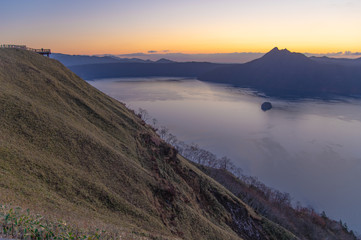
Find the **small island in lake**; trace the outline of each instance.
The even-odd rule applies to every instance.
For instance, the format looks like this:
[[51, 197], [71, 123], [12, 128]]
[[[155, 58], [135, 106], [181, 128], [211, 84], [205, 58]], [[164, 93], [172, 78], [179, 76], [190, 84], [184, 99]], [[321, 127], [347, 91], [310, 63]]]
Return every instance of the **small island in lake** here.
[[271, 109], [272, 109], [272, 104], [269, 102], [264, 102], [263, 104], [262, 102], [261, 108], [263, 111], [267, 111]]

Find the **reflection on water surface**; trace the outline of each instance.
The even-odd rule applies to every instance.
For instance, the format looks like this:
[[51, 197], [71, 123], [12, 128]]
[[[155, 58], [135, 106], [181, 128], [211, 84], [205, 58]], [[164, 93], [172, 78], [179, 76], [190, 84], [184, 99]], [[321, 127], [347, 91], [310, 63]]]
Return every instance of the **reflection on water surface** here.
[[293, 100], [267, 99], [272, 102], [273, 109], [264, 113], [260, 108], [261, 104], [267, 100], [251, 91], [227, 86], [210, 84], [191, 79], [153, 78], [136, 79], [115, 79], [88, 81], [94, 86], [109, 95], [125, 103], [132, 109], [144, 108], [154, 117], [158, 119], [159, 125], [167, 126], [179, 139], [189, 143], [194, 142], [220, 156], [227, 155], [248, 174], [256, 176], [268, 185], [291, 194], [295, 199], [320, 211], [325, 210], [328, 215], [335, 219], [342, 219], [353, 229], [361, 232], [361, 173], [361, 101], [353, 99], [342, 99], [325, 101], [312, 99], [297, 101]]

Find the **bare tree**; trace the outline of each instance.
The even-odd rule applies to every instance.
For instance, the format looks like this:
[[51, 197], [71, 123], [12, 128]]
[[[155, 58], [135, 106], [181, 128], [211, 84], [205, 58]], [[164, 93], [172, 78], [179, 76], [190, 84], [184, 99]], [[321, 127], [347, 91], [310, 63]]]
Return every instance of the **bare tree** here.
[[157, 127], [158, 120], [155, 118], [153, 118], [152, 121], [152, 125], [154, 128], [158, 128]]
[[243, 172], [242, 168], [238, 167], [236, 167], [233, 172], [233, 173], [239, 180], [241, 177]]
[[231, 160], [227, 157], [225, 156], [220, 159], [219, 160], [220, 168], [223, 169], [227, 170], [231, 162]]
[[148, 112], [147, 111], [147, 110], [140, 108], [138, 110], [138, 115], [143, 121], [148, 122], [151, 118]]
[[165, 141], [169, 144], [173, 146], [176, 145], [177, 141], [178, 141], [176, 136], [170, 133], [169, 134], [168, 133], [166, 137], [165, 135]]
[[212, 153], [209, 152], [207, 160], [207, 166], [214, 168], [216, 168], [218, 164], [218, 160], [216, 155]]
[[197, 162], [197, 157], [199, 149], [200, 149], [198, 145], [193, 143], [191, 145], [187, 145], [184, 151], [184, 153], [185, 157], [194, 162]]
[[185, 142], [181, 141], [177, 141], [175, 145], [174, 146], [179, 153], [184, 156], [184, 150], [187, 146]]
[[169, 131], [169, 129], [167, 127], [161, 126], [158, 132], [159, 135], [164, 141]]

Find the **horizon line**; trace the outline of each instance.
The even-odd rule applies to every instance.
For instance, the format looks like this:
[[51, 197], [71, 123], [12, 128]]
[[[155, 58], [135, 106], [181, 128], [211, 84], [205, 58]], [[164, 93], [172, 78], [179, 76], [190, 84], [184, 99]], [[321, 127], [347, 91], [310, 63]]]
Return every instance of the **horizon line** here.
[[[210, 55], [243, 54], [265, 54], [269, 52], [270, 51], [264, 52], [219, 52], [205, 53], [199, 52], [195, 53], [179, 52], [180, 51], [174, 52], [169, 52], [155, 51], [150, 53], [148, 52], [142, 52], [120, 53], [106, 53], [84, 54], [70, 53], [54, 51], [54, 53], [60, 54], [73, 55], [94, 56], [99, 56], [103, 55], [104, 56], [108, 55], [113, 56], [132, 56], [132, 55], [136, 56], [147, 55], [145, 56], [160, 55], [169, 55], [173, 54], [190, 55]], [[311, 55], [313, 54], [318, 55], [333, 55], [354, 56], [361, 56], [361, 52], [355, 51], [348, 51], [326, 52], [302, 52], [292, 51], [286, 48], [282, 48], [284, 49], [279, 49], [281, 50], [285, 49], [290, 51], [291, 52], [304, 54]]]

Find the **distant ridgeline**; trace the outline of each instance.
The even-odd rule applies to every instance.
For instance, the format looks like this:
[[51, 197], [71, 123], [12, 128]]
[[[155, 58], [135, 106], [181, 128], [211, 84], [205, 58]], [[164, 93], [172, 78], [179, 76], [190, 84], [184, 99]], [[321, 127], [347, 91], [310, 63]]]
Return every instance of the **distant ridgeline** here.
[[282, 97], [328, 97], [334, 95], [352, 96], [361, 97], [361, 58], [355, 59], [341, 59], [322, 57], [308, 57], [300, 53], [295, 53], [291, 52], [286, 49], [281, 50], [275, 48], [260, 58], [244, 64], [226, 64], [203, 62], [175, 62], [165, 60], [154, 62], [148, 60], [119, 58], [115, 56], [98, 57], [96, 56], [75, 56], [54, 54], [53, 58], [57, 59], [70, 68], [74, 72], [81, 77], [89, 80], [93, 79], [127, 77], [150, 77], [154, 76], [175, 77], [189, 77], [196, 78], [202, 81], [227, 84], [244, 88], [250, 88], [264, 93], [271, 96]]
[[45, 55], [49, 57], [51, 53], [51, 49], [46, 49], [42, 48], [40, 49], [36, 49], [30, 48], [25, 45], [16, 45], [6, 44], [2, 44], [1, 46], [0, 44], [0, 48], [13, 48], [26, 50], [31, 51], [38, 53], [42, 55]]
[[330, 61], [330, 58], [309, 58], [302, 54], [291, 52], [286, 49], [281, 50], [275, 48], [260, 58], [247, 63], [234, 66], [228, 66], [208, 72], [198, 77], [199, 80], [210, 82], [225, 83], [240, 87], [245, 87], [254, 89], [276, 97], [303, 97], [314, 96], [318, 97], [334, 95], [344, 95], [361, 97], [361, 65], [359, 59], [343, 59]]

